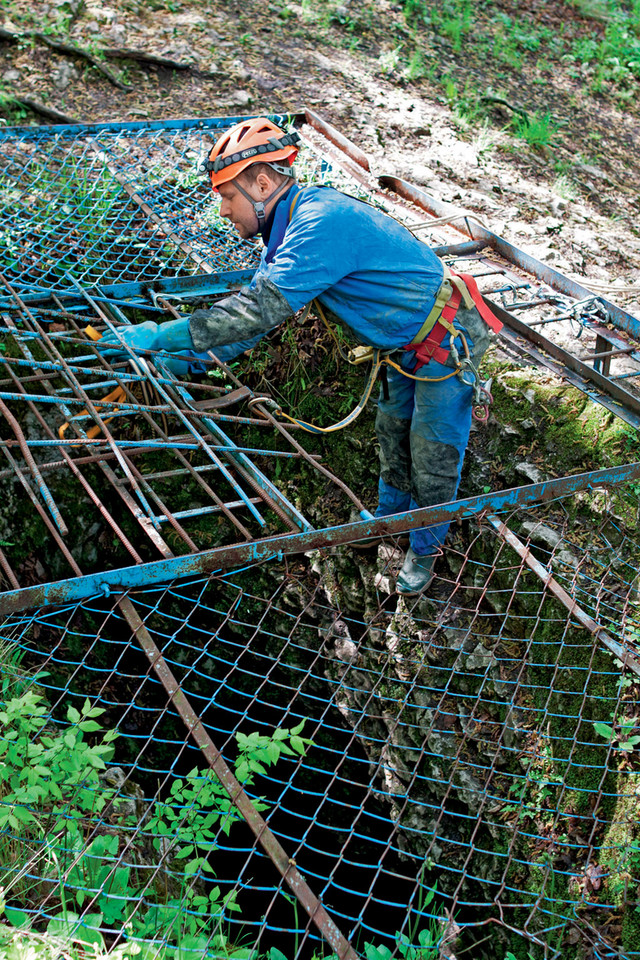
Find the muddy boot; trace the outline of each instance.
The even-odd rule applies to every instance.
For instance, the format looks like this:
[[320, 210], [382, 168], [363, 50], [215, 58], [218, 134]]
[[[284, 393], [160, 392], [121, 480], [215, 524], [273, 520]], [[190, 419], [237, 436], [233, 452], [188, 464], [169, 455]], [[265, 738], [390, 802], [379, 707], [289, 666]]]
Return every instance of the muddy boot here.
[[396, 584], [396, 592], [404, 596], [412, 596], [420, 594], [432, 581], [434, 576], [433, 569], [436, 557], [434, 554], [422, 556], [415, 554], [413, 550], [409, 547]]

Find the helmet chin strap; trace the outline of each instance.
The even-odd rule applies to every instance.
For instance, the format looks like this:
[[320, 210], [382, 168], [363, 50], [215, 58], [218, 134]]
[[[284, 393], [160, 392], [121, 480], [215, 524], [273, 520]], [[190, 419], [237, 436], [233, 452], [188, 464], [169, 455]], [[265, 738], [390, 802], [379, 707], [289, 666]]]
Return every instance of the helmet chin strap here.
[[258, 221], [258, 232], [262, 231], [266, 218], [266, 205], [291, 185], [293, 179], [291, 176], [281, 184], [267, 197], [263, 200], [255, 200], [240, 184], [237, 179], [232, 183], [236, 188], [252, 205]]

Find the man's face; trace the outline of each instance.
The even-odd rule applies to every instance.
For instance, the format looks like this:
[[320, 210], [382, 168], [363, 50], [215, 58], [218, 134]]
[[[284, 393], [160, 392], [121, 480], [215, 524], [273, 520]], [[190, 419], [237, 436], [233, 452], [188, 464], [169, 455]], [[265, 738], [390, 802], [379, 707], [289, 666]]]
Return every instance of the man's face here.
[[[231, 221], [242, 238], [247, 239], [256, 235], [258, 231], [258, 221], [253, 207], [249, 200], [235, 187], [233, 181], [220, 184], [219, 191], [221, 199], [220, 216]], [[256, 188], [256, 184], [249, 185], [243, 184], [245, 190], [258, 200], [260, 191]]]

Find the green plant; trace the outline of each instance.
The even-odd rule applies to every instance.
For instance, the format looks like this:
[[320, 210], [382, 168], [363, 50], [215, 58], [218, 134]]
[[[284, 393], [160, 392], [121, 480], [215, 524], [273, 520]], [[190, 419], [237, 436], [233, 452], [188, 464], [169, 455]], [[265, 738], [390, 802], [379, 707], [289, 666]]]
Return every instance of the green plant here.
[[541, 115], [536, 111], [532, 114], [526, 115], [519, 113], [514, 114], [512, 125], [516, 136], [533, 146], [539, 147], [551, 145], [556, 134], [557, 129], [549, 113]]
[[402, 45], [399, 45], [391, 50], [387, 50], [380, 54], [378, 58], [378, 68], [380, 73], [384, 76], [391, 76], [398, 68], [401, 61]]
[[632, 731], [638, 728], [638, 723], [635, 719], [623, 721], [614, 726], [599, 721], [593, 723], [594, 729], [597, 734], [612, 744], [614, 749], [626, 753], [633, 751], [634, 747], [640, 743], [640, 735], [632, 735]]
[[[74, 914], [68, 913], [60, 916], [52, 917], [44, 932], [35, 931], [25, 922], [16, 926], [4, 923], [0, 925], [0, 960], [73, 960], [91, 960], [108, 955], [111, 960], [121, 960], [138, 955], [138, 948], [136, 944], [125, 943], [107, 948], [99, 931], [89, 924], [98, 919], [99, 914], [83, 922]], [[0, 887], [0, 915], [6, 910], [1, 888]]]
[[[53, 944], [61, 940], [72, 946], [68, 955], [74, 958], [93, 945], [98, 952], [105, 945], [99, 927], [127, 929], [129, 939], [141, 957], [154, 956], [161, 960], [195, 960], [212, 949], [233, 960], [249, 960], [254, 952], [230, 941], [225, 928], [227, 916], [239, 910], [235, 890], [222, 891], [212, 880], [214, 871], [211, 861], [218, 833], [227, 834], [240, 815], [212, 771], [195, 769], [172, 783], [167, 798], [151, 805], [136, 839], [127, 843], [128, 859], [123, 860], [122, 837], [117, 833], [95, 834], [95, 824], [109, 804], [110, 816], [131, 827], [138, 820], [129, 812], [119, 813], [121, 800], [100, 781], [100, 773], [112, 757], [117, 731], [103, 729], [97, 718], [105, 712], [86, 700], [80, 709], [70, 706], [66, 710], [67, 724], [53, 723], [48, 703], [33, 687], [6, 700], [0, 714], [3, 736], [0, 746], [0, 828], [4, 833], [1, 855], [9, 903], [0, 903], [7, 919], [16, 928], [0, 942], [0, 960], [4, 943], [7, 960], [19, 959], [26, 930], [39, 946], [34, 958], [48, 960]], [[302, 736], [304, 721], [292, 729], [278, 729], [270, 736], [238, 733], [234, 773], [243, 786], [249, 787], [283, 756], [302, 756], [311, 742]], [[135, 845], [146, 842], [155, 848], [159, 861], [152, 880], [143, 884], [133, 864]], [[60, 909], [43, 931], [33, 928], [39, 903], [45, 897], [49, 908], [59, 903]], [[10, 688], [10, 677], [3, 677], [3, 692]], [[256, 809], [267, 809], [259, 798], [253, 801]], [[91, 745], [84, 740], [88, 734], [96, 741]]]
[[397, 954], [407, 960], [438, 960], [440, 953], [439, 947], [441, 936], [439, 925], [436, 920], [436, 925], [424, 928], [417, 934], [417, 943], [412, 943], [406, 935], [398, 931], [395, 936], [395, 950], [383, 944], [375, 945], [365, 941], [365, 955], [368, 960], [389, 960]]
[[425, 23], [430, 23], [430, 15], [425, 0], [404, 0], [403, 7], [403, 13], [406, 19], [409, 23], [413, 23], [419, 20]]
[[102, 731], [95, 718], [105, 712], [100, 708], [93, 708], [87, 698], [80, 711], [70, 705], [67, 711], [68, 726], [63, 730], [51, 728], [49, 710], [41, 695], [31, 689], [20, 696], [11, 698], [0, 712], [0, 722], [3, 728], [3, 740], [0, 744], [0, 830], [34, 829], [39, 833], [43, 831], [41, 808], [47, 809], [49, 822], [54, 831], [64, 825], [58, 818], [67, 806], [72, 805], [84, 813], [99, 811], [106, 805], [110, 794], [99, 785], [99, 773], [113, 755], [113, 740], [118, 736], [116, 731], [105, 731], [100, 741], [92, 747], [84, 741], [84, 734]]
[[525, 777], [516, 780], [509, 789], [509, 800], [505, 806], [517, 811], [519, 819], [539, 817], [553, 817], [557, 792], [563, 781], [562, 775], [556, 771], [550, 746], [544, 743], [535, 754], [522, 758], [527, 770]]
[[471, 0], [445, 0], [442, 4], [437, 6], [431, 14], [431, 21], [436, 30], [451, 41], [454, 51], [461, 51], [463, 38], [470, 31], [473, 21], [473, 9]]
[[411, 55], [406, 69], [405, 74], [408, 80], [415, 80], [423, 78], [427, 72], [422, 51], [418, 48], [416, 48]]
[[553, 185], [553, 192], [563, 199], [570, 201], [575, 200], [578, 195], [578, 191], [572, 180], [565, 174], [561, 173], [556, 178]]

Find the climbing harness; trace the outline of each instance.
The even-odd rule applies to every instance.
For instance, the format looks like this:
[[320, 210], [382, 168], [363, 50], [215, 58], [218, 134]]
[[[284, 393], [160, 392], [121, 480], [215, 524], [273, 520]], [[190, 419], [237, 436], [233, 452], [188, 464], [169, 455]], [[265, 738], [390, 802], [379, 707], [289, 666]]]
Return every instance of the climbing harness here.
[[[363, 411], [371, 395], [375, 381], [386, 364], [408, 378], [420, 382], [439, 382], [458, 376], [466, 386], [473, 386], [472, 417], [481, 424], [488, 420], [492, 396], [489, 382], [484, 384], [474, 363], [464, 334], [452, 325], [461, 302], [470, 308], [475, 306], [483, 319], [494, 333], [498, 333], [503, 325], [484, 302], [474, 278], [466, 274], [455, 274], [444, 264], [444, 279], [432, 308], [415, 338], [403, 348], [416, 354], [415, 372], [433, 360], [443, 363], [451, 354], [456, 367], [449, 373], [440, 377], [419, 376], [406, 370], [390, 358], [394, 350], [383, 350], [369, 346], [359, 346], [345, 352], [317, 299], [308, 304], [302, 315], [303, 320], [313, 306], [330, 334], [342, 359], [351, 365], [371, 362], [361, 397], [355, 408], [339, 422], [323, 428], [286, 414], [275, 399], [260, 397], [249, 402], [250, 407], [257, 403], [268, 405], [272, 412], [310, 433], [319, 434], [336, 432], [352, 424]], [[454, 342], [459, 337], [462, 343], [465, 357], [460, 357]], [[440, 346], [448, 332], [452, 336], [449, 348]], [[292, 201], [289, 213], [290, 220], [300, 193]], [[471, 384], [465, 377], [466, 373], [472, 376]]]

